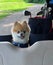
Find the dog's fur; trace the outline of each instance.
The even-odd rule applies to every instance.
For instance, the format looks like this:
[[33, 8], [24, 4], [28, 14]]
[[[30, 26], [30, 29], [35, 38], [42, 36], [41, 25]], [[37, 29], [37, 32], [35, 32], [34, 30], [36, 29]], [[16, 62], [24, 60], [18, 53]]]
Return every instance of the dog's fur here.
[[30, 34], [30, 28], [27, 22], [25, 21], [21, 22], [23, 23], [19, 22], [15, 22], [14, 25], [13, 25], [11, 30], [13, 41], [24, 44], [27, 43], [28, 43]]

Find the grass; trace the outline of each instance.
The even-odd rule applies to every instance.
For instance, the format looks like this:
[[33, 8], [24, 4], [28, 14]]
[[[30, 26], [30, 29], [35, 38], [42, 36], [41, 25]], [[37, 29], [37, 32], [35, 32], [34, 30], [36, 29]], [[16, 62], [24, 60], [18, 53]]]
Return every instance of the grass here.
[[18, 9], [22, 9], [27, 7], [31, 5], [32, 4], [30, 4], [23, 2], [3, 2], [1, 3], [0, 4], [0, 10], [11, 10]]
[[27, 7], [32, 6], [32, 4], [26, 3], [23, 1], [21, 2], [0, 2], [0, 19], [5, 17], [10, 14], [15, 12], [20, 11], [27, 8]]
[[25, 0], [0, 0], [0, 2], [23, 2]]

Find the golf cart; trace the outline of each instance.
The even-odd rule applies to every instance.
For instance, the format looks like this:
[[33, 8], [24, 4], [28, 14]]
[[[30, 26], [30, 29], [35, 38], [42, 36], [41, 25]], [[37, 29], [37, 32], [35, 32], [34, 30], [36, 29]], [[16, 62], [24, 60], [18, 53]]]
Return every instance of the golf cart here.
[[[31, 46], [27, 48], [20, 48], [11, 44], [12, 42], [12, 36], [10, 35], [6, 35], [0, 36], [0, 65], [53, 65], [53, 34], [52, 23], [52, 19], [53, 17], [50, 15], [53, 15], [48, 13], [47, 15], [47, 12], [45, 17], [43, 12], [42, 14], [41, 12], [42, 16], [41, 17], [39, 16], [40, 12], [38, 12], [37, 16], [33, 17], [31, 16], [31, 12], [27, 11], [24, 12], [25, 16], [30, 16], [29, 20], [29, 24], [31, 28], [30, 40], [30, 44]], [[48, 7], [47, 8], [49, 7], [50, 3], [48, 6], [48, 3], [47, 2]], [[45, 7], [40, 8], [42, 9]], [[7, 41], [9, 42], [6, 42]]]
[[[53, 14], [52, 16], [53, 12], [53, 0], [46, 0], [46, 1], [45, 5], [40, 9], [42, 10], [37, 13], [37, 16], [33, 17], [32, 16], [31, 12], [30, 12], [26, 10], [24, 13], [25, 16], [30, 16], [29, 20], [29, 24], [31, 28], [30, 41], [29, 40], [30, 44], [31, 45], [38, 41], [45, 40], [53, 40], [53, 33], [52, 24]], [[0, 35], [0, 41], [7, 41], [12, 43], [12, 36], [10, 35]], [[52, 1], [52, 2], [51, 3], [51, 1]], [[41, 16], [40, 17], [40, 15], [41, 15]]]

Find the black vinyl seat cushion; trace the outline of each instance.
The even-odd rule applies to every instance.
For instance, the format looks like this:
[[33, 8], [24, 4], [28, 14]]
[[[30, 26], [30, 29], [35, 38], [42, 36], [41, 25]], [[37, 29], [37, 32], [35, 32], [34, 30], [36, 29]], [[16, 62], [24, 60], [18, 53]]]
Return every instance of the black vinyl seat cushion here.
[[53, 32], [51, 32], [52, 21], [51, 18], [44, 18], [40, 17], [37, 17], [33, 18], [29, 18], [29, 23], [31, 30], [30, 41], [30, 45], [31, 45], [38, 41], [47, 40], [53, 40]]
[[12, 35], [0, 35], [0, 42], [1, 42], [5, 41], [12, 42]]
[[52, 23], [51, 19], [49, 18], [29, 18], [29, 24], [31, 29], [31, 33], [36, 34], [48, 34], [48, 33], [50, 30]]
[[[29, 44], [31, 45], [38, 41], [47, 40], [53, 40], [53, 33], [45, 34], [32, 34], [31, 32], [29, 40]], [[4, 35], [0, 36], [0, 42], [2, 42], [7, 41], [12, 43], [12, 36], [10, 35]]]
[[35, 42], [40, 41], [49, 40], [53, 40], [53, 33], [45, 34], [32, 34], [31, 32], [30, 39], [30, 45], [33, 45]]

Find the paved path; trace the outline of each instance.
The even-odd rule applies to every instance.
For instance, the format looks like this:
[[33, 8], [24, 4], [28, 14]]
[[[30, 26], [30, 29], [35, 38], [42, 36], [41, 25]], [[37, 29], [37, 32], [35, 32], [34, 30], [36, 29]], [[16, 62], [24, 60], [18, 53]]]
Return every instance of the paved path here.
[[[20, 11], [22, 12], [17, 12], [12, 14], [9, 16], [8, 16], [5, 18], [1, 20], [0, 21], [0, 35], [6, 35], [11, 34], [11, 30], [10, 32], [12, 24], [16, 21], [21, 21], [25, 20], [28, 21], [29, 17], [30, 16], [24, 16], [24, 11]], [[36, 13], [40, 11], [40, 8], [44, 5], [39, 5], [41, 4], [37, 5], [37, 4], [33, 6], [28, 8], [27, 10], [31, 12], [32, 13], [32, 17], [36, 16]]]

